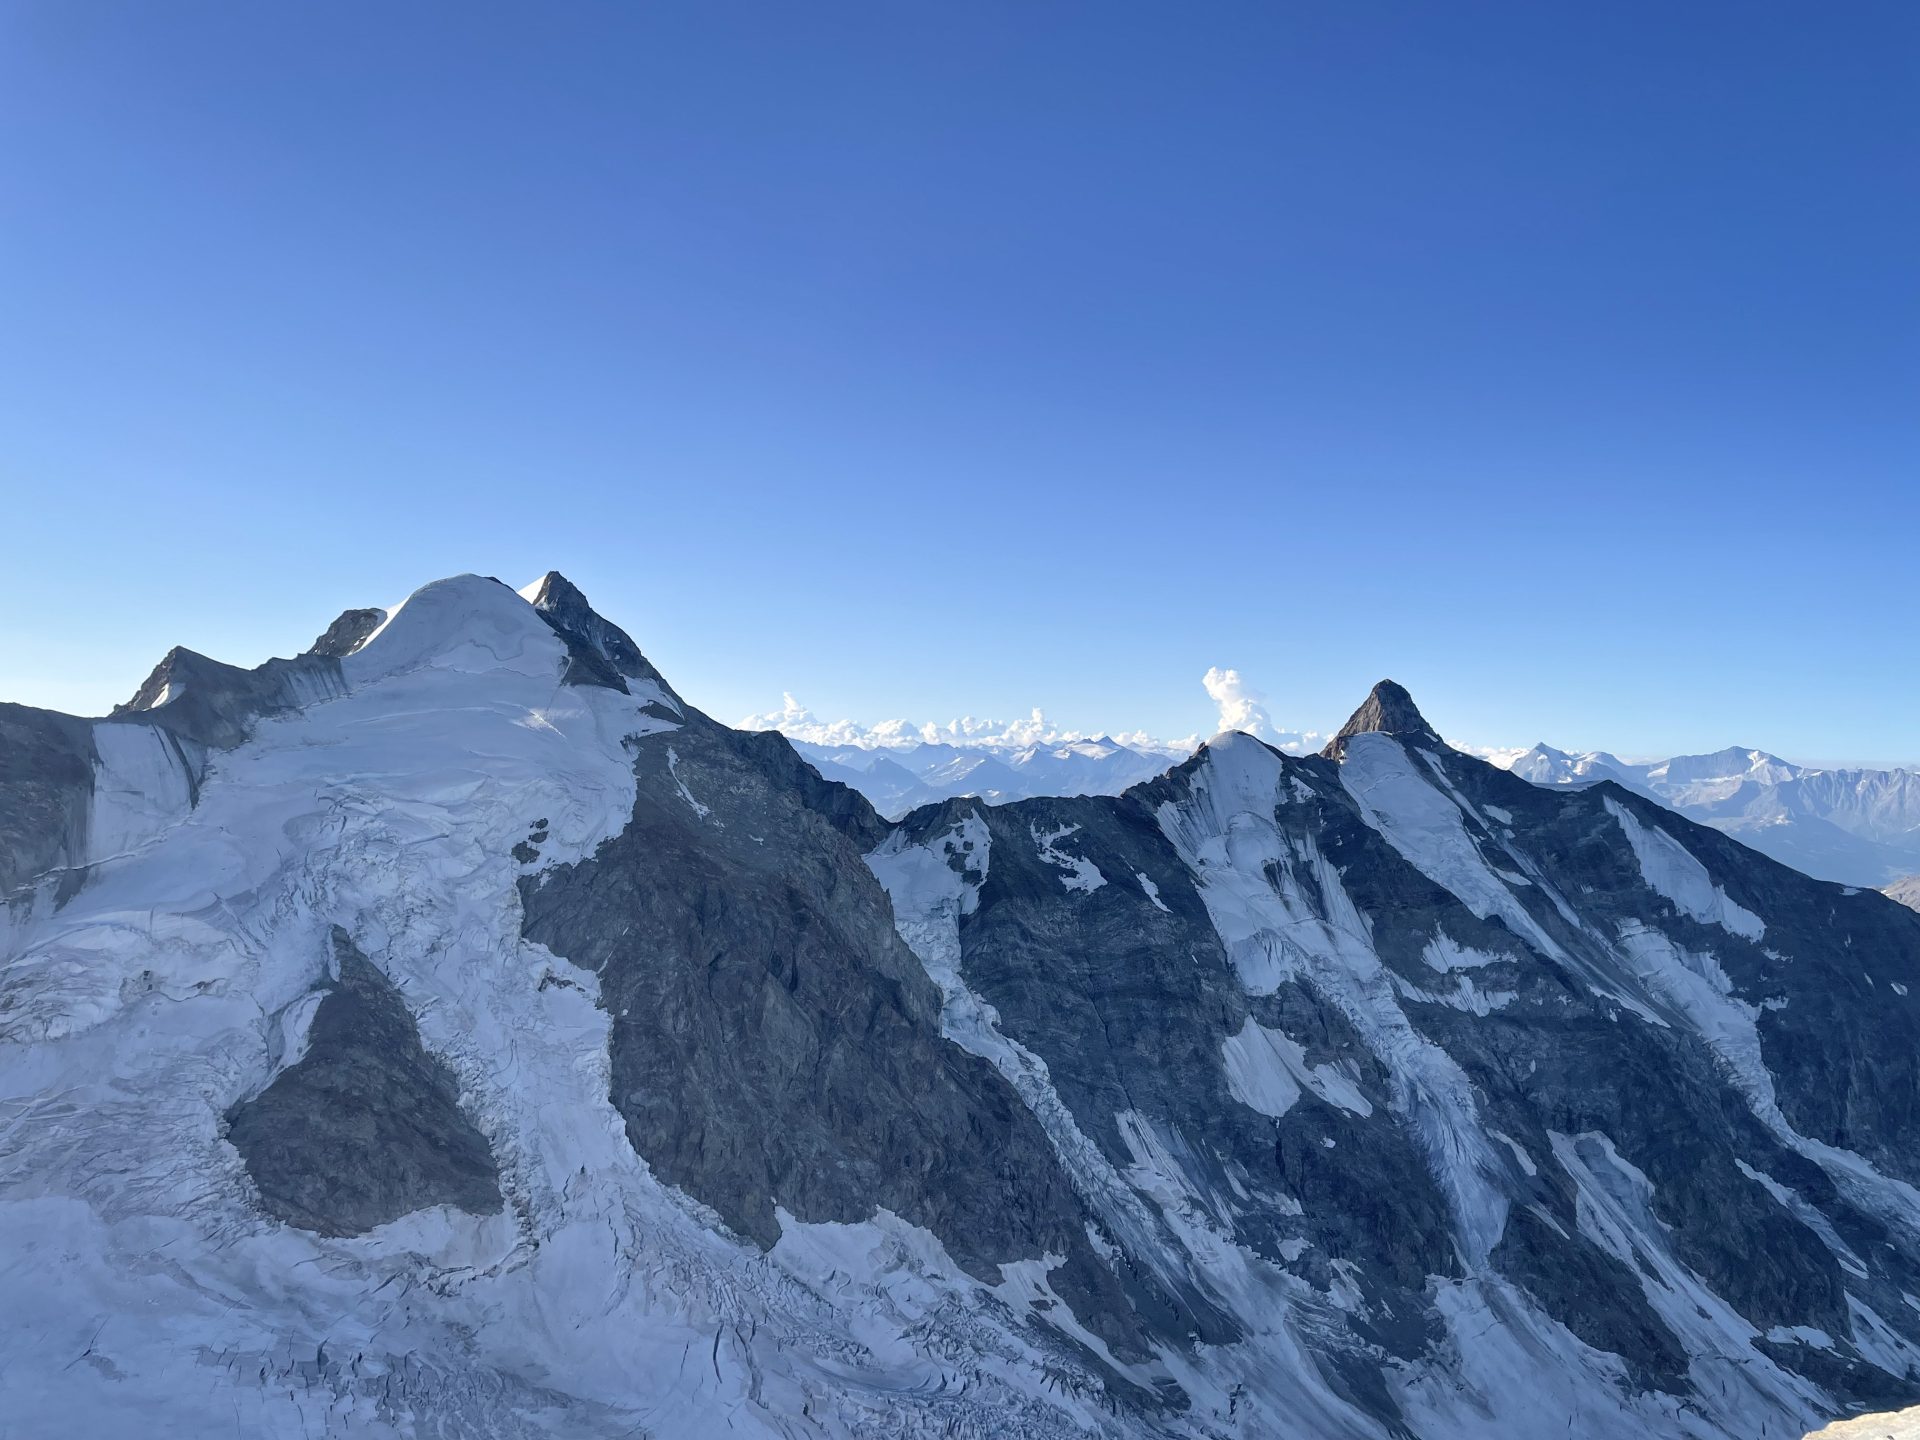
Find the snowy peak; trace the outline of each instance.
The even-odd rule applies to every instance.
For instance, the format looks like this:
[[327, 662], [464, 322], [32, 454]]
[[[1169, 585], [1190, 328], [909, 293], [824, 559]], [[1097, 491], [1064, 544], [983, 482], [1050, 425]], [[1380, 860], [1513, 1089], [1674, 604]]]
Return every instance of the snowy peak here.
[[1801, 769], [1769, 753], [1748, 747], [1732, 746], [1707, 755], [1677, 756], [1648, 770], [1649, 779], [1676, 786], [1724, 781], [1751, 780], [1761, 784], [1777, 783], [1794, 778]]
[[1439, 737], [1428, 724], [1405, 688], [1390, 679], [1384, 679], [1373, 687], [1366, 699], [1342, 727], [1322, 753], [1329, 758], [1339, 758], [1344, 752], [1346, 740], [1358, 734], [1379, 733], [1399, 737], [1423, 739], [1438, 743]]
[[509, 586], [493, 578], [466, 574], [432, 582], [412, 592], [343, 664], [347, 677], [358, 686], [404, 671], [427, 668], [476, 673], [510, 668], [527, 674], [550, 673], [555, 662], [550, 631]]
[[1610, 779], [1644, 793], [1645, 767], [1629, 766], [1608, 752], [1594, 751], [1576, 755], [1540, 743], [1512, 760], [1505, 768], [1518, 777], [1543, 785], [1582, 785]]
[[178, 646], [168, 652], [126, 703], [113, 709], [111, 722], [149, 724], [207, 749], [226, 750], [244, 741], [259, 718], [285, 713], [402, 672], [426, 668], [474, 673], [505, 670], [630, 693], [675, 714], [683, 707], [628, 635], [595, 612], [580, 589], [557, 572], [550, 572], [518, 593], [498, 579], [467, 573], [428, 583], [391, 609], [355, 607], [340, 614], [303, 654], [245, 669]]

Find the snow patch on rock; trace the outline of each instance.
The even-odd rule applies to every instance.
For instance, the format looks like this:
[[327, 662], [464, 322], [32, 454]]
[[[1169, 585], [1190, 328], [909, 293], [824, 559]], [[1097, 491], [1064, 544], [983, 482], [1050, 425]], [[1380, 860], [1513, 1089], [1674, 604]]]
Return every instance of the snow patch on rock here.
[[1222, 1053], [1230, 1090], [1235, 1098], [1266, 1115], [1277, 1117], [1286, 1113], [1305, 1089], [1329, 1104], [1363, 1118], [1373, 1115], [1373, 1106], [1360, 1089], [1351, 1063], [1307, 1065], [1304, 1048], [1279, 1031], [1264, 1027], [1249, 1017], [1239, 1031], [1223, 1040]]
[[1609, 795], [1602, 801], [1627, 837], [1647, 886], [1672, 902], [1682, 912], [1700, 923], [1716, 925], [1737, 937], [1758, 942], [1767, 929], [1761, 918], [1734, 902], [1714, 883], [1702, 863], [1661, 828], [1645, 825]]
[[1068, 872], [1060, 877], [1062, 885], [1069, 891], [1090, 893], [1106, 883], [1104, 875], [1090, 860], [1065, 852], [1058, 847], [1060, 842], [1081, 829], [1076, 823], [1043, 831], [1038, 825], [1030, 827], [1030, 833], [1040, 860]]

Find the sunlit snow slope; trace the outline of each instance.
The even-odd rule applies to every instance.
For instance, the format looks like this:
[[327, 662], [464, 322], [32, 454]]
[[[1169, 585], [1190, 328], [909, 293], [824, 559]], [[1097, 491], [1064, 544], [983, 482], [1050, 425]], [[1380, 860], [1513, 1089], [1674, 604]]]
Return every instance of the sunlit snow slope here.
[[699, 714], [562, 577], [520, 591], [471, 575], [426, 586], [393, 611], [349, 611], [304, 655], [247, 672], [175, 651], [123, 711], [99, 722], [0, 706], [0, 1415], [21, 1435], [597, 1436], [1791, 1437], [1832, 1416], [1920, 1397], [1920, 917], [1883, 896], [1810, 880], [1615, 785], [1548, 791], [1442, 746], [1399, 687], [1380, 686], [1326, 755], [1294, 759], [1236, 734], [1120, 797], [940, 802], [890, 824], [771, 734], [739, 734]]

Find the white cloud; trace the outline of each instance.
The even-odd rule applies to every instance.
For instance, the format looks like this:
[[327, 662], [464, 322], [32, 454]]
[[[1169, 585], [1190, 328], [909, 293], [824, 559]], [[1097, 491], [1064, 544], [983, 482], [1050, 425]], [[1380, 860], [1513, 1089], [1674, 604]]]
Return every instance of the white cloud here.
[[1202, 678], [1202, 684], [1218, 710], [1216, 732], [1243, 731], [1254, 735], [1275, 748], [1292, 755], [1312, 754], [1322, 750], [1330, 736], [1326, 731], [1286, 729], [1276, 725], [1266, 705], [1264, 692], [1249, 684], [1236, 668], [1211, 667]]
[[1264, 695], [1246, 683], [1236, 668], [1211, 667], [1201, 681], [1218, 708], [1218, 731], [1244, 731], [1257, 735], [1273, 732], [1271, 718], [1264, 705]]
[[1060, 730], [1048, 723], [1041, 708], [1035, 706], [1025, 719], [1010, 722], [966, 716], [951, 721], [944, 725], [928, 722], [920, 727], [919, 734], [922, 741], [929, 744], [970, 745], [1018, 749], [1033, 744], [1084, 738], [1081, 732]]
[[822, 723], [790, 693], [784, 693], [781, 709], [743, 717], [736, 728], [749, 731], [777, 730], [791, 738], [829, 746], [855, 745], [870, 748], [881, 746], [892, 748], [917, 743], [908, 721], [889, 721], [868, 730], [847, 719]]

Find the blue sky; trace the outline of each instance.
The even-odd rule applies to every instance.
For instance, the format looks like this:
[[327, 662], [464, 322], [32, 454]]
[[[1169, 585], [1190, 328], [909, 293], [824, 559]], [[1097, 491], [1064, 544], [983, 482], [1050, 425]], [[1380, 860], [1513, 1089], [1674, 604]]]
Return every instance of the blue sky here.
[[1401, 679], [1451, 737], [1662, 753], [1740, 742], [1812, 759], [1920, 760], [1914, 557], [1920, 522], [1920, 10], [1910, 5], [907, 4], [195, 5], [13, 0], [0, 21], [0, 516], [12, 601], [0, 615], [0, 696], [97, 712], [177, 642], [244, 664], [302, 647], [335, 613], [464, 569], [522, 582], [557, 566], [632, 633], [690, 699], [729, 720], [795, 695], [825, 717], [1047, 713], [1062, 726], [1184, 734], [1212, 723], [1202, 673], [1235, 666], [1284, 725], [1334, 725], [1380, 675]]

